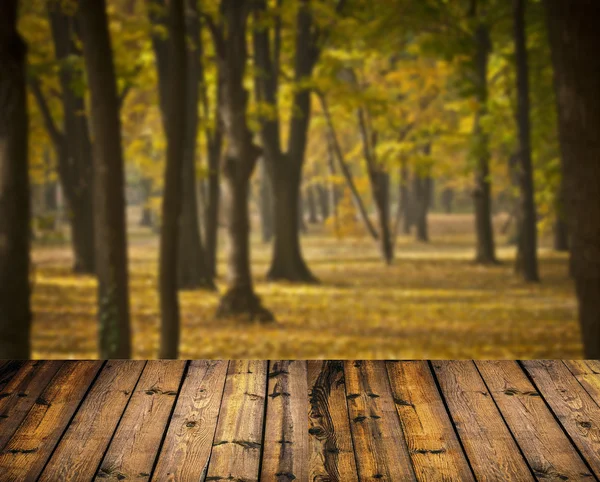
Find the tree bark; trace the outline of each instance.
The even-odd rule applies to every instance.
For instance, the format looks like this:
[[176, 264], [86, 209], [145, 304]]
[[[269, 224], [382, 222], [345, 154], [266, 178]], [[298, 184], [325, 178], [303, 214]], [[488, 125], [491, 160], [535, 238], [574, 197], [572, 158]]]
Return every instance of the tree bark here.
[[224, 80], [221, 114], [224, 130], [228, 140], [226, 153], [223, 162], [223, 175], [228, 196], [228, 226], [227, 231], [229, 243], [228, 262], [228, 290], [221, 299], [217, 311], [217, 317], [239, 316], [260, 321], [273, 321], [273, 315], [263, 305], [254, 290], [250, 268], [249, 228], [250, 229], [248, 206], [249, 180], [262, 151], [252, 143], [252, 135], [248, 127], [246, 112], [248, 100], [248, 93], [244, 88], [243, 82], [247, 55], [246, 30], [250, 4], [249, 0], [222, 0], [220, 7], [224, 24], [223, 28], [211, 27], [220, 68]]
[[475, 227], [477, 239], [476, 250], [476, 262], [483, 264], [497, 264], [491, 213], [491, 185], [489, 164], [490, 160], [489, 145], [489, 136], [481, 125], [481, 120], [487, 113], [488, 92], [487, 75], [489, 57], [491, 50], [491, 42], [488, 27], [481, 23], [477, 28], [475, 36], [476, 52], [475, 56], [477, 101], [478, 105], [475, 117], [473, 137], [475, 145], [474, 155], [476, 160], [475, 183], [473, 194], [475, 210]]
[[557, 93], [558, 122], [565, 190], [565, 209], [571, 243], [571, 264], [579, 306], [579, 315], [585, 358], [600, 358], [600, 141], [598, 135], [600, 128], [600, 59], [597, 48], [600, 43], [600, 30], [597, 25], [600, 14], [600, 4], [594, 0], [583, 0], [576, 3], [566, 0], [545, 0]]
[[109, 34], [105, 0], [80, 0], [78, 14], [84, 51], [84, 57], [90, 94], [92, 129], [94, 140], [93, 149], [95, 192], [96, 273], [98, 278], [98, 306], [100, 358], [129, 358], [131, 354], [129, 315], [128, 282], [124, 186], [124, 167], [121, 143], [121, 127], [115, 73]]
[[259, 161], [260, 179], [260, 209], [261, 225], [262, 239], [263, 243], [269, 243], [273, 237], [273, 206], [271, 181], [268, 176], [266, 164], [264, 158]]
[[444, 207], [444, 210], [446, 214], [452, 214], [453, 210], [454, 193], [454, 189], [450, 188], [447, 188], [442, 191], [442, 203]]
[[329, 218], [330, 214], [330, 210], [329, 195], [327, 187], [320, 183], [315, 186], [316, 194], [316, 201], [320, 215], [321, 222], [325, 222]]
[[317, 197], [318, 193], [316, 191], [316, 186], [312, 183], [306, 187], [306, 199], [308, 210], [308, 223], [313, 224], [318, 224], [317, 203]]
[[517, 88], [518, 106], [517, 121], [519, 133], [519, 160], [520, 208], [519, 245], [520, 257], [519, 270], [525, 281], [532, 282], [539, 281], [537, 254], [537, 219], [534, 195], [533, 169], [531, 155], [530, 112], [528, 70], [528, 61], [526, 40], [525, 9], [525, 0], [513, 0], [513, 15], [517, 79]]
[[30, 264], [30, 200], [28, 170], [28, 123], [26, 81], [26, 65], [27, 47], [17, 30], [18, 0], [6, 0], [0, 3], [0, 63], [2, 70], [0, 77], [0, 359], [29, 359], [31, 355], [30, 340], [31, 317], [29, 272]]
[[417, 241], [425, 242], [429, 242], [428, 227], [428, 222], [427, 218], [430, 206], [431, 194], [431, 175], [428, 173], [423, 176], [420, 176], [415, 173], [413, 177], [413, 195], [415, 211], [414, 222], [416, 229], [416, 237]]

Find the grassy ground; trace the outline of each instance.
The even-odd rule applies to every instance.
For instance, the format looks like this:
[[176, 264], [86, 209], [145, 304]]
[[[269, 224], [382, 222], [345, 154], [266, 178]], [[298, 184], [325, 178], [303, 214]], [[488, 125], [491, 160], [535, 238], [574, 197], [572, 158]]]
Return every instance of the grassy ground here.
[[[540, 249], [542, 284], [527, 285], [513, 275], [514, 250], [502, 239], [498, 240], [498, 255], [503, 262], [500, 266], [484, 267], [473, 265], [472, 218], [467, 215], [433, 215], [431, 219], [431, 244], [420, 244], [407, 237], [398, 237], [396, 262], [390, 267], [384, 266], [372, 241], [365, 237], [338, 240], [316, 228], [303, 238], [305, 257], [322, 284], [314, 286], [266, 283], [264, 278], [270, 255], [270, 248], [253, 239], [253, 267], [258, 291], [264, 302], [277, 315], [277, 323], [265, 325], [213, 320], [219, 294], [196, 291], [182, 292], [182, 358], [576, 358], [582, 356], [576, 319], [576, 302], [568, 275], [567, 258], [544, 247]], [[95, 281], [90, 277], [70, 274], [71, 259], [68, 247], [57, 245], [34, 248], [33, 349], [35, 358], [96, 358]], [[156, 291], [157, 241], [135, 232], [130, 247], [131, 298], [134, 351], [135, 358], [155, 358], [158, 350], [158, 300]], [[220, 251], [219, 274], [225, 273], [224, 250]], [[225, 287], [222, 277], [219, 286], [221, 293]]]

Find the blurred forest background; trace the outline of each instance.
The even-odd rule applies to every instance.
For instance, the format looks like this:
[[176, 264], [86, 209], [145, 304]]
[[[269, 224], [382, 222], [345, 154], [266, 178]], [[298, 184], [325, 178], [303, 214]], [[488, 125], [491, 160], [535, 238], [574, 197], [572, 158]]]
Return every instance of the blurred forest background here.
[[154, 358], [580, 358], [584, 334], [586, 356], [600, 355], [600, 206], [598, 138], [598, 34], [589, 19], [600, 13], [596, 2], [584, 0], [571, 7], [567, 0], [219, 0], [4, 0], [0, 10], [0, 63], [10, 67], [0, 74], [0, 134], [13, 142], [0, 155], [5, 180], [0, 185], [0, 234], [11, 240], [0, 248], [0, 357], [71, 358]]

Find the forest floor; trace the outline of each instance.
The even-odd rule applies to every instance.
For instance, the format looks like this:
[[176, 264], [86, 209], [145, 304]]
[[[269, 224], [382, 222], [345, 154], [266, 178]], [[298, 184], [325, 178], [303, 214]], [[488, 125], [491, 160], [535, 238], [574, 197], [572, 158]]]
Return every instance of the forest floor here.
[[[427, 244], [415, 242], [412, 237], [398, 237], [395, 263], [389, 267], [384, 265], [372, 240], [366, 237], [337, 239], [321, 227], [312, 227], [302, 240], [305, 259], [322, 284], [309, 286], [266, 282], [265, 275], [270, 257], [270, 247], [253, 238], [252, 257], [257, 290], [265, 305], [275, 313], [278, 322], [264, 325], [249, 322], [214, 320], [219, 295], [215, 292], [191, 291], [181, 292], [182, 333], [181, 358], [330, 359], [551, 358], [578, 358], [582, 356], [576, 313], [577, 306], [572, 283], [568, 276], [568, 258], [542, 245], [539, 252], [542, 283], [526, 284], [513, 274], [514, 250], [502, 236], [497, 240], [500, 265], [483, 267], [473, 264], [474, 244], [471, 215], [431, 215], [430, 228], [432, 241]], [[72, 274], [69, 246], [64, 245], [35, 245], [33, 256], [33, 354], [35, 358], [97, 358], [96, 287], [93, 277]], [[141, 233], [132, 233], [130, 244], [130, 291], [134, 358], [156, 358], [158, 350], [157, 240]], [[219, 254], [219, 291], [224, 292], [225, 252], [223, 246]]]

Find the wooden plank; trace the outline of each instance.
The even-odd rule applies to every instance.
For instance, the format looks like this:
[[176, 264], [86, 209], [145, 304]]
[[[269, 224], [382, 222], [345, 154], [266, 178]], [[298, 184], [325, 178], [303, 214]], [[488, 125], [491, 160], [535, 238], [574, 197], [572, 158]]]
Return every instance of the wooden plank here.
[[416, 480], [394, 403], [384, 361], [346, 361], [344, 365], [347, 399], [351, 430], [357, 465], [359, 481], [377, 480], [381, 481], [406, 480]]
[[179, 390], [186, 363], [185, 361], [155, 360], [147, 362], [132, 396], [96, 475], [96, 481], [118, 481], [128, 479], [140, 481], [148, 480], [150, 475]]
[[473, 476], [438, 390], [427, 361], [410, 361], [406, 362], [386, 362], [393, 398], [403, 429], [416, 475], [418, 480], [453, 480], [470, 481], [474, 480]]
[[593, 399], [600, 407], [600, 361], [596, 360], [569, 360], [564, 362], [569, 369]]
[[309, 481], [354, 482], [358, 481], [356, 464], [348, 416], [344, 376], [343, 361], [308, 361], [308, 382], [310, 402], [309, 413]]
[[520, 481], [533, 480], [530, 470], [511, 435], [475, 366], [472, 361], [434, 361], [433, 366], [454, 423], [476, 478], [482, 480], [508, 480]]
[[561, 360], [532, 360], [522, 362], [531, 376], [537, 388], [594, 472], [596, 476], [600, 478], [600, 408]]
[[12, 378], [21, 368], [26, 362], [23, 360], [0, 360], [0, 392], [2, 392], [7, 384]]
[[268, 391], [266, 420], [262, 461], [261, 480], [283, 482], [295, 480], [308, 480], [308, 431], [307, 366], [306, 361], [273, 361], [270, 365], [268, 377]]
[[263, 424], [265, 408], [265, 398], [267, 386], [267, 361], [239, 360], [233, 361], [229, 364], [220, 414], [214, 440], [206, 481], [237, 480], [248, 482], [258, 482], [260, 461], [262, 446]]
[[195, 482], [204, 480], [206, 473], [221, 403], [228, 365], [227, 361], [194, 360], [190, 362], [187, 374], [180, 392], [153, 478], [158, 481], [167, 480], [175, 482]]
[[58, 481], [87, 481], [93, 479], [99, 464], [133, 391], [146, 362], [142, 361], [108, 361], [102, 370], [61, 440], [39, 480], [49, 482]]
[[535, 388], [515, 361], [478, 361], [476, 364], [507, 424], [537, 478], [545, 480], [582, 480], [594, 478]]
[[0, 449], [2, 449], [15, 432], [37, 399], [63, 364], [61, 361], [28, 361], [20, 364], [21, 368], [7, 382], [4, 388], [0, 393]]
[[0, 480], [35, 480], [40, 473], [89, 387], [102, 365], [103, 361], [69, 361], [64, 363], [50, 383], [42, 392], [15, 433], [9, 441], [0, 455]]

